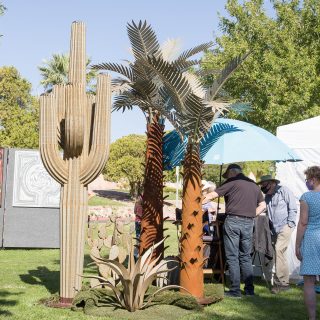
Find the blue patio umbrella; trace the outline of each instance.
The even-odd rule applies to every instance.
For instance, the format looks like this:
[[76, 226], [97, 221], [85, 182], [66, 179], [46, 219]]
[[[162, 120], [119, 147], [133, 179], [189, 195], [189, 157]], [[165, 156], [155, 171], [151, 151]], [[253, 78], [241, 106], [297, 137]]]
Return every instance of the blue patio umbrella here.
[[[274, 135], [267, 131], [261, 128], [246, 122], [231, 119], [219, 118], [215, 122], [207, 134], [203, 138], [200, 143], [200, 154], [201, 158], [207, 164], [215, 164], [220, 165], [234, 162], [255, 161], [265, 161], [269, 160], [276, 161], [297, 161], [301, 160], [296, 153]], [[181, 164], [186, 148], [187, 142], [187, 138], [182, 142], [176, 132], [172, 131], [164, 137], [164, 145], [163, 149], [164, 155], [164, 164], [166, 169], [170, 169]]]

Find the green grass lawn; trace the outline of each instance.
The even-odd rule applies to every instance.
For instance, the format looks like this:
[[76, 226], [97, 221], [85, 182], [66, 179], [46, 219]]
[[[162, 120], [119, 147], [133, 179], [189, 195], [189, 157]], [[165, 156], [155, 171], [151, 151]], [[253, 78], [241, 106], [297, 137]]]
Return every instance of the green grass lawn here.
[[[101, 318], [87, 316], [80, 312], [62, 309], [52, 309], [36, 303], [39, 299], [48, 297], [52, 294], [59, 292], [59, 250], [48, 249], [38, 250], [5, 249], [0, 251], [1, 266], [0, 271], [0, 319], [24, 320], [31, 319], [55, 320], [84, 319], [103, 319]], [[181, 319], [201, 319], [205, 320], [214, 319], [229, 319], [264, 320], [307, 319], [304, 308], [301, 288], [293, 287], [290, 291], [277, 295], [271, 294], [260, 280], [256, 286], [257, 297], [245, 297], [239, 300], [228, 298], [217, 304], [206, 307], [202, 314], [189, 314]], [[177, 247], [175, 227], [167, 221], [166, 225], [169, 229], [166, 233], [171, 235], [166, 242], [169, 247], [167, 254], [176, 254]], [[164, 319], [159, 312], [158, 315], [153, 316], [152, 320]], [[167, 316], [166, 320], [177, 319], [177, 314], [173, 313], [171, 318]], [[85, 273], [94, 272], [93, 268], [85, 267]], [[85, 260], [86, 265], [90, 260], [87, 250]]]
[[124, 205], [122, 202], [114, 200], [111, 200], [107, 198], [98, 196], [92, 196], [94, 197], [90, 198], [88, 202], [89, 206], [106, 206], [115, 207], [119, 207]]

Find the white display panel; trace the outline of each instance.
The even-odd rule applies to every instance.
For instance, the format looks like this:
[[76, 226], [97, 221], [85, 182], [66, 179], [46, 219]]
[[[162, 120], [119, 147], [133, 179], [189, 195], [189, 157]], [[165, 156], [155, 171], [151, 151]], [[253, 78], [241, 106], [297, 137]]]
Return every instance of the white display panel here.
[[39, 151], [24, 151], [20, 150], [15, 152], [14, 178], [13, 187], [13, 206], [28, 207], [51, 207], [55, 208], [59, 207], [60, 197], [60, 190], [61, 186], [48, 174], [42, 163]]

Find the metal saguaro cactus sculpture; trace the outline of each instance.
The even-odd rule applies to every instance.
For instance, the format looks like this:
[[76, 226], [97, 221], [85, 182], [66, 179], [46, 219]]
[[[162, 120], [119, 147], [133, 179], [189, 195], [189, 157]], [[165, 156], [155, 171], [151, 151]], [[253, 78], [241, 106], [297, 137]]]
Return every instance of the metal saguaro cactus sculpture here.
[[[61, 184], [60, 221], [60, 305], [70, 305], [75, 294], [81, 287], [81, 276], [83, 272], [85, 223], [87, 219], [88, 201], [87, 185], [96, 178], [103, 168], [108, 157], [109, 149], [111, 96], [110, 79], [108, 75], [98, 75], [96, 96], [86, 93], [86, 63], [85, 40], [85, 25], [81, 22], [72, 23], [70, 51], [69, 83], [65, 85], [56, 85], [51, 93], [42, 95], [40, 99], [40, 150], [43, 163], [52, 177]], [[63, 152], [61, 156], [61, 148]]]

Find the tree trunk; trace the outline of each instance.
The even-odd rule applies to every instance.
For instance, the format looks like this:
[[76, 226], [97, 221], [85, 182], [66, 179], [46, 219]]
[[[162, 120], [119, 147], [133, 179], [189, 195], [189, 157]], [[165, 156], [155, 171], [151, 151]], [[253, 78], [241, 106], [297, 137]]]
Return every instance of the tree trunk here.
[[[202, 298], [204, 293], [203, 266], [203, 239], [202, 241], [203, 230], [202, 215], [203, 217], [201, 202], [202, 204], [201, 179], [201, 163], [199, 153], [199, 147], [189, 143], [185, 157], [184, 168], [183, 195], [182, 206], [182, 224], [181, 247], [181, 260], [180, 285], [185, 288], [194, 296], [198, 298]], [[181, 292], [185, 293], [185, 291], [181, 289]]]
[[[141, 223], [140, 247], [139, 249], [140, 255], [142, 254], [155, 243], [156, 243], [163, 239], [163, 163], [162, 140], [164, 132], [164, 126], [158, 123], [159, 118], [157, 115], [153, 117], [152, 122], [147, 125], [147, 139], [146, 162], [143, 193], [143, 213]], [[157, 247], [152, 258], [158, 257], [160, 254], [163, 258], [164, 245], [163, 244]]]

